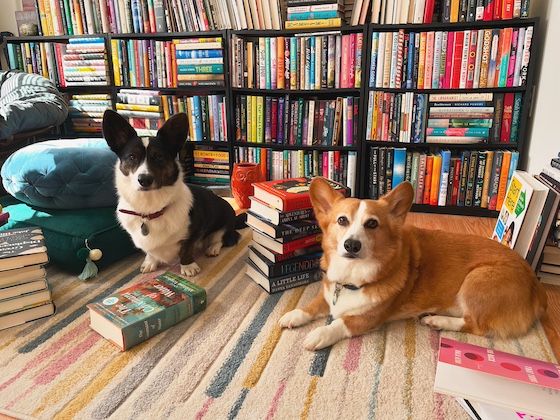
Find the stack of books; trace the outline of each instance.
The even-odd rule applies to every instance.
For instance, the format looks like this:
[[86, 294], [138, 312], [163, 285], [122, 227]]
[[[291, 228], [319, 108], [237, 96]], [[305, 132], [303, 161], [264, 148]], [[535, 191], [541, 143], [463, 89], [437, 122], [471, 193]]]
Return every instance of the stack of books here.
[[301, 0], [287, 0], [287, 14], [286, 18], [285, 29], [323, 28], [336, 27], [342, 26], [345, 16], [345, 11], [344, 0], [313, 0], [309, 1]]
[[153, 90], [127, 89], [121, 89], [117, 94], [116, 110], [122, 116], [126, 118], [133, 128], [141, 135], [155, 136], [158, 129], [162, 126], [164, 119], [164, 115], [162, 103], [162, 97], [159, 91]]
[[50, 288], [46, 276], [44, 266], [49, 260], [42, 230], [36, 227], [8, 229], [0, 232], [0, 330], [15, 326], [54, 314], [55, 308]]
[[212, 37], [208, 38], [198, 38], [174, 39], [173, 43], [175, 51], [175, 57], [177, 61], [176, 70], [177, 87], [209, 86], [216, 87], [221, 87], [225, 86], [223, 57], [223, 39], [220, 37]]
[[[66, 46], [62, 48], [57, 44], [57, 53], [61, 54], [61, 60], [57, 62], [61, 68], [61, 72], [63, 75], [63, 83], [62, 87], [79, 86], [104, 85], [108, 85], [107, 66], [105, 55], [106, 48], [104, 38], [98, 37], [94, 38], [70, 38], [69, 42]], [[65, 48], [65, 52], [61, 51]]]
[[111, 94], [75, 94], [70, 97], [69, 104], [69, 118], [73, 131], [79, 133], [102, 133], [102, 122], [104, 111], [112, 108]]
[[[321, 246], [321, 232], [317, 221], [314, 217], [309, 192], [310, 178], [290, 178], [280, 180], [266, 181], [253, 184], [254, 192], [247, 218], [247, 223], [253, 230], [253, 239], [249, 246], [249, 257], [247, 261], [247, 275], [270, 294], [305, 285], [319, 280], [323, 277], [319, 264], [322, 253]], [[331, 185], [346, 195], [350, 194], [349, 188], [330, 180]]]
[[229, 184], [230, 180], [229, 165], [229, 155], [228, 151], [218, 149], [208, 146], [198, 146], [192, 151], [193, 161], [193, 172], [189, 181], [207, 183], [216, 183]]

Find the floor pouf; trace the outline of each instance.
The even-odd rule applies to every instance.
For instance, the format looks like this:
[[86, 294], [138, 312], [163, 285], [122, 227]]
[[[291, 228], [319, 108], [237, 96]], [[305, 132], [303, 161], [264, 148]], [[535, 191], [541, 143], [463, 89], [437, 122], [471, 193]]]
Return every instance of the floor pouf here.
[[133, 253], [138, 251], [127, 234], [118, 223], [115, 213], [115, 207], [64, 210], [58, 209], [47, 209], [29, 205], [21, 202], [10, 196], [3, 196], [0, 200], [3, 210], [10, 213], [8, 223], [1, 227], [0, 230], [19, 227], [40, 226], [43, 231], [50, 261], [69, 271], [79, 274], [84, 268], [86, 260], [80, 257], [78, 251], [85, 247], [86, 241], [91, 249], [100, 249], [103, 255], [101, 259], [95, 262], [96, 266], [100, 269]]
[[49, 209], [78, 209], [117, 206], [117, 198], [114, 185], [114, 170], [117, 157], [110, 149], [104, 139], [98, 138], [52, 140], [28, 145], [11, 154], [2, 167], [1, 173], [3, 186], [8, 193], [24, 203]]

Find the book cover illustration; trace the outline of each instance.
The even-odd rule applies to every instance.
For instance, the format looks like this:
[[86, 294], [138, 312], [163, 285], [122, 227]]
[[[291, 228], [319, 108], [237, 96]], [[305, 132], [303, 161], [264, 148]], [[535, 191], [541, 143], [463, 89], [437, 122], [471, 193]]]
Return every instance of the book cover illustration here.
[[510, 183], [501, 209], [498, 218], [492, 237], [492, 239], [497, 241], [513, 249], [516, 241], [533, 192], [532, 188], [515, 173]]
[[47, 250], [42, 230], [38, 227], [31, 227], [29, 228], [16, 228], [0, 232], [0, 259], [40, 253], [46, 252]]
[[168, 272], [114, 293], [97, 302], [86, 305], [90, 311], [92, 328], [124, 350], [142, 342], [200, 311], [204, 310], [206, 306], [206, 291], [201, 287], [177, 275]]

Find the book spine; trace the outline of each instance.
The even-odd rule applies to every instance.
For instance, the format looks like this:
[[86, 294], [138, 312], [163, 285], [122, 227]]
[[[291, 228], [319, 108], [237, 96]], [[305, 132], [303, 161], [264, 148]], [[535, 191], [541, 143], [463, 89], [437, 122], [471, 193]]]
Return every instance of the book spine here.
[[276, 280], [271, 279], [270, 284], [270, 293], [275, 293], [287, 290], [293, 288], [309, 284], [322, 278], [322, 273], [320, 269], [316, 269], [303, 272], [299, 273], [287, 278]]

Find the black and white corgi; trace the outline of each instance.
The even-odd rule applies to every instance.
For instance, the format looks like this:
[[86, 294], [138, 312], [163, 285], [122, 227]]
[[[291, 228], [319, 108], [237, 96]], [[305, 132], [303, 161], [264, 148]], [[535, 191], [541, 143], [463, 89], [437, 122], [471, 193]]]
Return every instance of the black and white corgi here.
[[130, 235], [135, 245], [147, 254], [140, 268], [143, 273], [156, 270], [160, 262], [168, 264], [179, 258], [182, 274], [190, 276], [198, 274], [201, 270], [194, 258], [195, 250], [202, 247], [208, 256], [217, 256], [223, 246], [232, 246], [238, 243], [240, 235], [236, 230], [245, 227], [243, 215], [237, 216], [229, 203], [208, 189], [184, 183], [182, 170], [177, 158], [179, 152], [186, 139], [189, 125], [188, 118], [184, 113], [175, 114], [165, 122], [154, 137], [139, 137], [127, 120], [112, 110], [106, 110], [103, 119], [103, 135], [109, 146], [118, 156], [115, 172], [115, 181], [118, 198], [117, 217], [121, 225]]

